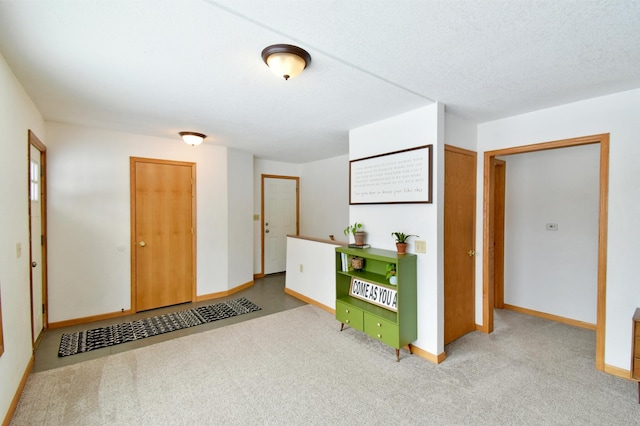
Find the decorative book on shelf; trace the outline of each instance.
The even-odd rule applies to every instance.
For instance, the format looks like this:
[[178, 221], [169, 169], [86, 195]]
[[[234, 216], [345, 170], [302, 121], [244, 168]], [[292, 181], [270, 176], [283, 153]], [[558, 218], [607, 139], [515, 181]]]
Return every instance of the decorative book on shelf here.
[[[417, 339], [417, 256], [413, 254], [399, 254], [395, 251], [369, 248], [336, 247], [336, 318], [342, 323], [341, 330], [347, 325], [368, 335], [396, 349], [396, 358], [399, 362], [400, 347], [408, 346], [411, 352], [411, 343]], [[387, 268], [390, 264], [395, 265], [397, 284], [390, 284], [387, 278]], [[363, 260], [360, 270], [352, 267], [352, 258], [360, 258]]]
[[368, 244], [358, 245], [353, 243], [348, 245], [349, 248], [355, 248], [362, 249], [369, 248], [372, 247]]

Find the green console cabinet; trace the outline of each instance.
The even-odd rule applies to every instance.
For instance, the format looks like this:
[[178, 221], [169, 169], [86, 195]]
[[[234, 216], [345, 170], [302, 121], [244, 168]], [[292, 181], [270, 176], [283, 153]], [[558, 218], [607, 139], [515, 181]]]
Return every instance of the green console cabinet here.
[[[417, 256], [413, 254], [399, 254], [394, 251], [370, 248], [337, 247], [336, 252], [336, 319], [341, 322], [341, 330], [347, 325], [364, 333], [396, 349], [396, 361], [400, 359], [400, 348], [407, 346], [411, 352], [411, 343], [417, 339]], [[388, 265], [395, 265], [397, 283], [392, 285], [386, 277]], [[364, 260], [355, 262], [357, 269], [352, 266], [354, 257]]]

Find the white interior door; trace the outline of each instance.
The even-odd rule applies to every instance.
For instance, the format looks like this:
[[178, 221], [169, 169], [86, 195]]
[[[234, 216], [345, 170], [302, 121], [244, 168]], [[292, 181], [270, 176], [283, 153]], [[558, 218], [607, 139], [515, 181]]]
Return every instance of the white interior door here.
[[297, 188], [298, 180], [290, 178], [264, 178], [264, 213], [263, 217], [264, 223], [264, 274], [270, 274], [286, 271], [286, 235], [291, 234], [297, 234]]
[[43, 330], [44, 325], [43, 316], [43, 288], [42, 229], [42, 215], [41, 211], [42, 193], [42, 187], [40, 157], [40, 151], [32, 145], [30, 145], [30, 195], [31, 247], [30, 257], [32, 270], [31, 278], [32, 309], [33, 343], [37, 342]]

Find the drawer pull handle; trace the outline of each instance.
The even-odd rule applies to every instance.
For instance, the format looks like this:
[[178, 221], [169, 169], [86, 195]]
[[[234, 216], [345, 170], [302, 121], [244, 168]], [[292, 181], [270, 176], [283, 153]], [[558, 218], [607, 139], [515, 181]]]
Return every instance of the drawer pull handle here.
[[349, 313], [349, 310], [347, 309], [344, 311], [347, 313]]
[[378, 322], [377, 325], [379, 327], [381, 327], [381, 323]]
[[350, 320], [348, 319], [344, 322], [349, 323], [350, 323]]
[[382, 338], [382, 335], [381, 334], [377, 334], [377, 335], [378, 338]]

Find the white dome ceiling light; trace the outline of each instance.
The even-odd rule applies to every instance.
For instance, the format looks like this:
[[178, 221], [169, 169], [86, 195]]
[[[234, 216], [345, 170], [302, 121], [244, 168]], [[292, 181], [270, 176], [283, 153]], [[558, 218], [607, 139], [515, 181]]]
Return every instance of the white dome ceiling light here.
[[184, 142], [193, 146], [195, 146], [199, 145], [203, 142], [206, 137], [207, 136], [201, 133], [184, 131], [183, 132], [179, 132], [179, 134], [182, 138]]
[[310, 54], [303, 49], [296, 46], [285, 44], [277, 44], [266, 47], [262, 52], [262, 58], [273, 73], [287, 80], [298, 75], [310, 64], [311, 60]]

